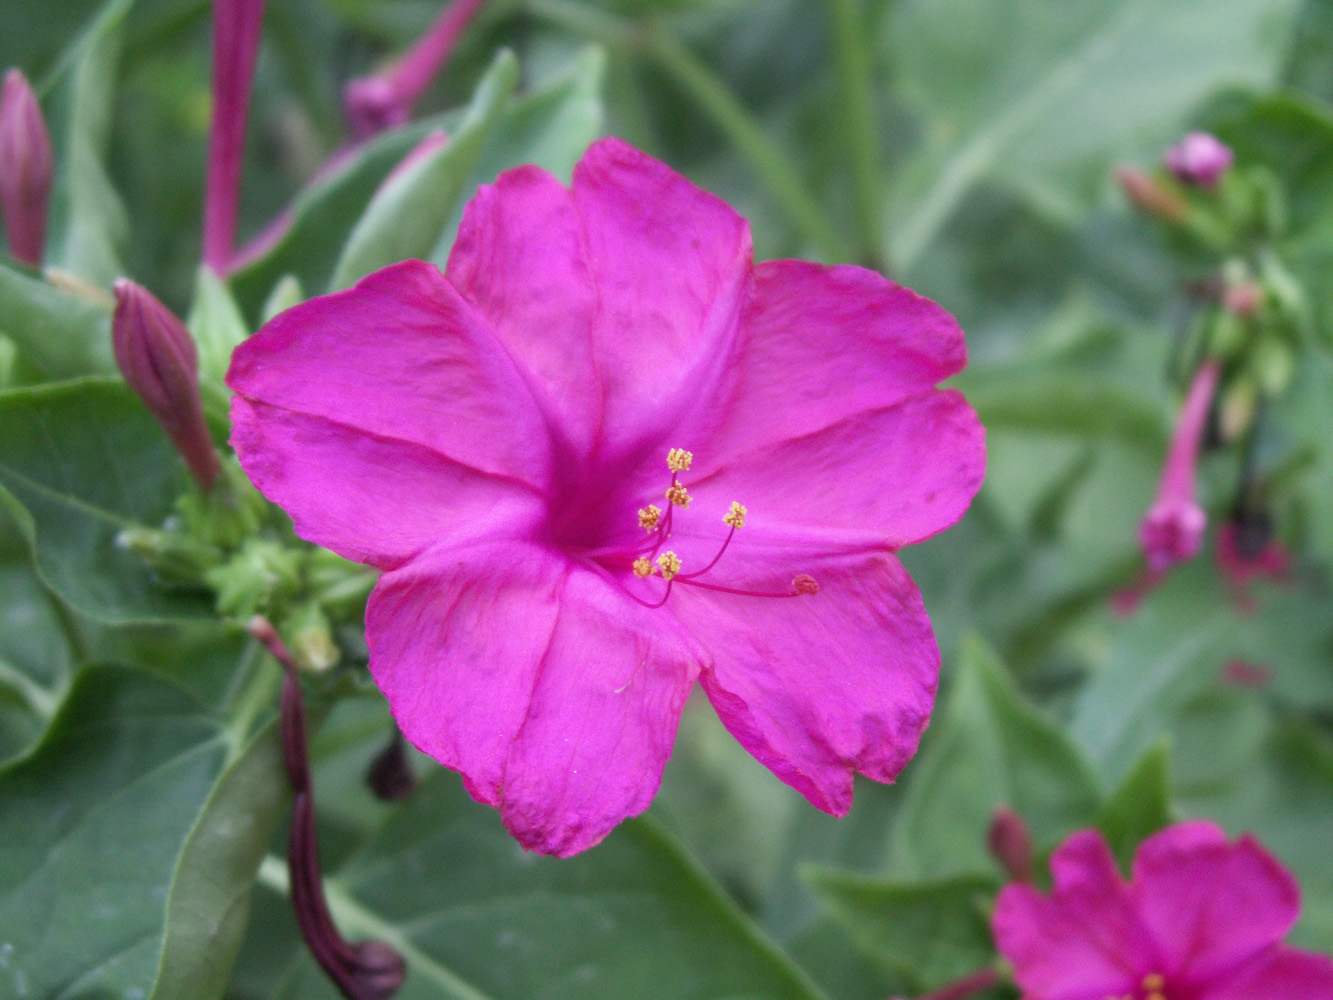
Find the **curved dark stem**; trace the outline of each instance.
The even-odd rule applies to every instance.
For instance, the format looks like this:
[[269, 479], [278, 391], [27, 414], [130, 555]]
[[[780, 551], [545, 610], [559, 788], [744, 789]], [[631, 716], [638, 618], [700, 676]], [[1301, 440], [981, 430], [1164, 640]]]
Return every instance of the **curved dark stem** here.
[[917, 1000], [962, 1000], [1000, 983], [1001, 979], [999, 972], [993, 967], [987, 966], [933, 992], [922, 996]]
[[248, 625], [249, 632], [264, 645], [285, 670], [280, 703], [280, 718], [284, 764], [293, 788], [294, 798], [288, 857], [290, 893], [295, 916], [303, 938], [314, 958], [347, 1000], [386, 1000], [400, 989], [407, 973], [402, 957], [386, 944], [374, 940], [349, 944], [338, 932], [325, 898], [319, 856], [302, 695], [295, 662], [272, 624], [258, 615]]

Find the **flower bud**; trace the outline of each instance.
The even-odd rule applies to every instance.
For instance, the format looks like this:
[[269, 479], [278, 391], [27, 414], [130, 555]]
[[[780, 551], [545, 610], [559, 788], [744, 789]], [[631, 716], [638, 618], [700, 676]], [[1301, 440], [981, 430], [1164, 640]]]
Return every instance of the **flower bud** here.
[[1127, 197], [1141, 211], [1169, 222], [1182, 222], [1189, 213], [1189, 206], [1176, 192], [1164, 187], [1149, 174], [1131, 166], [1121, 166], [1115, 170], [1115, 177]]
[[1164, 159], [1165, 166], [1178, 179], [1184, 183], [1203, 188], [1213, 188], [1233, 163], [1234, 155], [1231, 149], [1211, 134], [1204, 132], [1191, 132], [1167, 150]]
[[14, 257], [34, 266], [40, 266], [43, 255], [54, 161], [50, 137], [37, 100], [27, 80], [18, 69], [10, 69], [5, 76], [0, 103], [0, 211], [4, 218], [11, 251]]
[[996, 808], [987, 837], [988, 849], [1012, 882], [1030, 883], [1033, 878], [1033, 847], [1026, 824], [1017, 813], [1002, 805]]
[[161, 424], [203, 489], [210, 490], [221, 471], [203, 412], [197, 372], [198, 367], [196, 345], [183, 325], [158, 299], [141, 286], [127, 279], [119, 279], [114, 286], [116, 302], [112, 328], [114, 354], [122, 374]]

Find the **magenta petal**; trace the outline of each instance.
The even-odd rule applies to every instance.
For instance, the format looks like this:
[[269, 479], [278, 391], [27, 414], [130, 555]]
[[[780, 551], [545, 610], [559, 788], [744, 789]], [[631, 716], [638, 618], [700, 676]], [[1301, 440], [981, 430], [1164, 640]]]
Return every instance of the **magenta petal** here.
[[499, 807], [506, 826], [525, 847], [564, 857], [595, 845], [622, 819], [640, 813], [652, 801], [673, 742], [681, 709], [697, 672], [698, 652], [666, 611], [650, 611], [632, 603], [614, 582], [543, 546], [508, 541], [434, 550], [382, 578], [367, 608], [367, 632], [373, 673], [406, 736], [423, 751], [462, 773], [469, 791], [480, 800]]
[[1162, 970], [1155, 946], [1138, 918], [1105, 840], [1099, 832], [1087, 830], [1072, 834], [1051, 856], [1055, 887], [1049, 899], [1026, 886], [1008, 886], [1000, 895], [992, 922], [999, 949], [1015, 966], [1016, 981], [1026, 992], [1050, 1000], [1099, 1000], [1107, 996], [1134, 995], [1145, 974]]
[[1016, 981], [1027, 997], [1042, 1000], [1096, 1000], [1134, 994], [1141, 978], [1102, 949], [1086, 932], [1084, 926], [1056, 901], [1044, 896], [1030, 886], [1012, 883], [999, 893], [992, 919], [992, 926], [998, 950], [1014, 965]]
[[1281, 940], [1299, 916], [1299, 888], [1288, 872], [1251, 837], [1242, 837], [1233, 847], [1221, 829], [1212, 823], [1195, 821], [1177, 824], [1144, 841], [1134, 859], [1133, 892], [1141, 915], [1159, 943], [1167, 967], [1197, 981], [1239, 964]]
[[700, 455], [702, 467], [749, 448], [802, 437], [859, 412], [878, 410], [925, 391], [960, 371], [967, 360], [963, 336], [955, 320], [938, 305], [868, 270], [852, 266], [827, 267], [794, 259], [761, 263], [755, 268], [753, 292], [741, 320], [743, 341], [736, 360], [737, 380], [729, 398], [718, 402], [723, 408], [718, 435], [709, 443], [710, 453]]
[[1279, 946], [1267, 951], [1246, 966], [1219, 977], [1195, 995], [1196, 1000], [1328, 1000], [1333, 997], [1333, 957]]
[[385, 568], [397, 566], [417, 552], [445, 540], [460, 541], [499, 529], [512, 538], [534, 534], [544, 515], [544, 505], [537, 492], [514, 481], [485, 476], [414, 443], [373, 436], [325, 417], [293, 412], [235, 397], [232, 403], [232, 443], [247, 474], [264, 495], [280, 505], [291, 515], [298, 535], [353, 560]]
[[808, 436], [761, 447], [735, 458], [715, 474], [696, 483], [695, 492], [745, 503], [755, 525], [779, 524], [785, 527], [838, 528], [875, 533], [884, 545], [895, 548], [924, 539], [958, 521], [980, 486], [985, 474], [984, 431], [972, 409], [956, 390], [929, 390], [884, 409], [857, 413]]
[[328, 419], [373, 435], [416, 443], [482, 472], [512, 477], [544, 490], [551, 477], [550, 435], [521, 373], [477, 312], [432, 265], [408, 260], [368, 276], [351, 289], [305, 302], [279, 315], [235, 351], [226, 382], [234, 391], [252, 400]]
[[717, 383], [724, 377], [749, 285], [752, 253], [748, 223], [723, 201], [701, 190], [662, 163], [619, 140], [610, 137], [591, 146], [573, 172], [573, 200], [583, 224], [587, 256], [599, 296], [594, 336], [596, 356], [605, 394], [604, 447], [616, 457], [673, 436], [690, 416], [705, 416], [704, 425], [713, 426], [718, 415], [705, 413]]
[[[820, 589], [813, 595], [771, 599], [741, 596], [676, 584], [670, 599], [682, 623], [706, 644], [712, 659], [700, 680], [724, 724], [756, 758], [821, 809], [841, 816], [851, 806], [854, 771], [880, 781], [892, 781], [915, 751], [930, 714], [937, 682], [940, 655], [917, 589], [895, 557], [885, 552], [817, 550], [808, 542], [744, 528], [729, 547], [716, 572], [701, 578], [728, 586], [777, 593], [789, 591], [798, 572], [812, 576]], [[685, 572], [699, 565], [699, 559], [686, 559]]]
[[549, 419], [551, 432], [563, 436], [574, 455], [590, 455], [599, 427], [602, 405], [599, 376], [593, 359], [592, 328], [598, 297], [589, 271], [581, 225], [569, 190], [542, 169], [530, 166], [504, 172], [493, 185], [484, 185], [466, 208], [447, 266], [447, 279], [479, 310], [509, 352], [531, 373], [533, 392]]

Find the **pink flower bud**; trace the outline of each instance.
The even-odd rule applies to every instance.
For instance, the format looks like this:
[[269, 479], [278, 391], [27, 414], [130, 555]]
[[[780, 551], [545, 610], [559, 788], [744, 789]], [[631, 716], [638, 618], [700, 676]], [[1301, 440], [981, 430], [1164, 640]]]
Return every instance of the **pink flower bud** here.
[[1164, 159], [1167, 169], [1182, 182], [1204, 188], [1213, 188], [1232, 164], [1234, 157], [1232, 149], [1207, 132], [1191, 132], [1167, 150]]
[[43, 254], [54, 161], [50, 137], [37, 100], [25, 76], [18, 69], [9, 69], [5, 76], [0, 104], [0, 211], [3, 215], [13, 256], [35, 266], [40, 266]]
[[1140, 524], [1139, 537], [1151, 573], [1160, 574], [1176, 563], [1192, 558], [1199, 549], [1206, 524], [1206, 514], [1195, 498], [1195, 473], [1206, 420], [1217, 388], [1221, 370], [1219, 362], [1211, 358], [1201, 365], [1192, 382], [1177, 424], [1166, 460], [1156, 500]]
[[1006, 806], [999, 806], [995, 810], [987, 838], [987, 844], [990, 852], [1003, 869], [1010, 881], [1019, 882], [1031, 882], [1033, 878], [1033, 847], [1027, 826], [1018, 814]]
[[1130, 166], [1116, 168], [1115, 177], [1128, 199], [1141, 211], [1169, 222], [1179, 222], [1187, 216], [1189, 207], [1179, 194], [1164, 187], [1150, 174]]
[[114, 286], [116, 304], [112, 328], [114, 355], [125, 379], [152, 412], [184, 458], [193, 476], [206, 491], [211, 488], [221, 471], [203, 412], [198, 380], [197, 346], [181, 322], [150, 291], [127, 279], [119, 279]]

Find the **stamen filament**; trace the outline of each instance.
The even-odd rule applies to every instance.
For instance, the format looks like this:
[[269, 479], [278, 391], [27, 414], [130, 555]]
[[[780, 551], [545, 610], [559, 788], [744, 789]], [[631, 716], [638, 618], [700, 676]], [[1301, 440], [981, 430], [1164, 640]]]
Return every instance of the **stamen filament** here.
[[793, 589], [788, 592], [767, 592], [742, 589], [707, 583], [681, 576], [677, 576], [672, 582], [679, 582], [687, 585], [709, 590], [741, 596], [773, 598], [784, 598], [805, 596], [806, 592]]
[[687, 574], [683, 574], [678, 578], [683, 581], [692, 580], [706, 573], [710, 570], [719, 562], [736, 532], [736, 528], [732, 527], [719, 550], [714, 557], [703, 569]]

